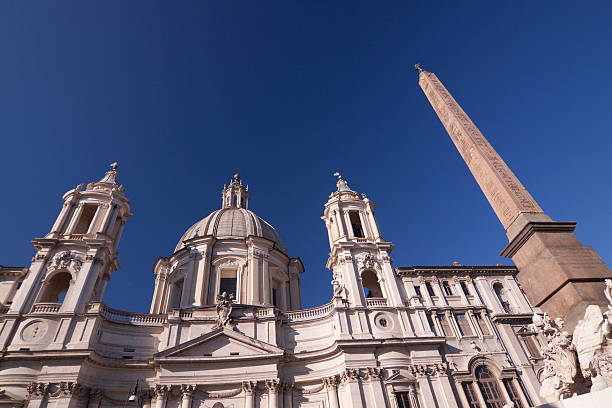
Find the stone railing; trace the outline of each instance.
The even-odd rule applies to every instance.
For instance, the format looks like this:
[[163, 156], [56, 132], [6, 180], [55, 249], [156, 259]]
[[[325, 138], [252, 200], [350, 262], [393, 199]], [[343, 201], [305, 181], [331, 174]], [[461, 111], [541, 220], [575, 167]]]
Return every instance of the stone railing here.
[[328, 304], [313, 308], [296, 311], [288, 311], [283, 313], [289, 321], [304, 321], [311, 320], [323, 317], [331, 314], [334, 310], [334, 306], [332, 303], [328, 303]]
[[256, 317], [260, 318], [269, 317], [274, 317], [274, 309], [272, 308], [266, 308], [264, 309], [257, 309], [255, 313]]
[[387, 299], [385, 298], [366, 298], [366, 301], [367, 307], [386, 307], [387, 305]]
[[34, 305], [32, 309], [32, 313], [58, 313], [60, 309], [61, 305], [61, 303], [38, 303]]
[[108, 320], [117, 323], [133, 325], [161, 325], [167, 322], [167, 317], [164, 315], [156, 315], [141, 313], [134, 313], [116, 310], [104, 305], [100, 309], [100, 314]]

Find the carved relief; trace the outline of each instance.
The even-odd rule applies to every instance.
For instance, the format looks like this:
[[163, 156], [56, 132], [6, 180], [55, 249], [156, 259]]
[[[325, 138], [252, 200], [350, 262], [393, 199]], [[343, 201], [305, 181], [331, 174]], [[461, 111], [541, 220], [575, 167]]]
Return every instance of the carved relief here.
[[74, 271], [79, 272], [83, 263], [83, 259], [70, 251], [64, 251], [66, 252], [57, 253], [53, 258], [51, 265], [49, 266], [49, 270], [64, 269], [69, 269]]
[[366, 254], [362, 254], [357, 257], [357, 262], [359, 271], [360, 271], [364, 269], [379, 269], [379, 262], [377, 258], [371, 254], [367, 253]]
[[43, 398], [48, 391], [49, 385], [50, 384], [44, 383], [31, 382], [26, 388], [27, 394], [27, 399], [39, 399]]
[[565, 331], [561, 330], [564, 324], [563, 319], [559, 318], [552, 320], [546, 313], [543, 315], [534, 314], [531, 329], [545, 336], [548, 341], [548, 345], [544, 347], [541, 351], [545, 358], [544, 363], [545, 367], [542, 377], [542, 383], [540, 394], [545, 400], [551, 402], [556, 401], [564, 397], [568, 397], [576, 393], [582, 393], [584, 390], [582, 375], [578, 369], [578, 364], [575, 346], [571, 343], [571, 336]]
[[38, 342], [43, 340], [48, 328], [47, 324], [40, 320], [36, 320], [26, 324], [21, 333], [21, 337], [24, 342]]

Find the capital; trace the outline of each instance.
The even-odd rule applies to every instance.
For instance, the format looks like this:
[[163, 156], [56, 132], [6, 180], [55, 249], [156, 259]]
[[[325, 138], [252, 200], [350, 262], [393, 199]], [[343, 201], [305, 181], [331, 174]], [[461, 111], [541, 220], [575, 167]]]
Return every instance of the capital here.
[[257, 383], [252, 381], [242, 382], [242, 388], [246, 395], [253, 395], [256, 390], [257, 384]]

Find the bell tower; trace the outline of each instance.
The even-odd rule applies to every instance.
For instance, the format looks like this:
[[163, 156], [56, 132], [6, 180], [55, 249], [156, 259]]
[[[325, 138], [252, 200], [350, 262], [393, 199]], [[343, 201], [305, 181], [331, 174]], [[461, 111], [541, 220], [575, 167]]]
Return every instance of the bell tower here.
[[324, 214], [322, 218], [327, 228], [331, 251], [326, 267], [334, 272], [334, 293], [342, 295], [352, 307], [367, 307], [369, 299], [384, 302], [391, 306], [403, 306], [403, 302], [391, 263], [390, 254], [393, 248], [393, 244], [384, 240], [381, 236], [375, 213], [375, 204], [363, 193], [360, 198], [358, 193], [350, 189], [347, 182], [336, 172], [338, 178], [336, 191], [331, 194], [325, 206]]
[[36, 303], [58, 304], [60, 312], [69, 313], [83, 313], [88, 302], [101, 300], [107, 283], [111, 273], [119, 267], [116, 250], [126, 221], [131, 215], [128, 200], [125, 195], [123, 187], [117, 184], [117, 163], [113, 163], [110, 169], [100, 181], [89, 183], [83, 191], [83, 183], [63, 195], [64, 204], [49, 233], [43, 238], [36, 238], [32, 242], [37, 251], [22, 285], [15, 296], [8, 314], [19, 314], [28, 313]]

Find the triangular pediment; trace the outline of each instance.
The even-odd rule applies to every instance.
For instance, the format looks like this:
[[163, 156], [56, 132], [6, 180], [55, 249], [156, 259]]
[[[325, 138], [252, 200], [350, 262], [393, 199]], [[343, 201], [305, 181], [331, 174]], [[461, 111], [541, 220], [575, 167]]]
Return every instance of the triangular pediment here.
[[9, 395], [3, 390], [0, 390], [0, 406], [20, 407], [24, 405], [24, 401], [20, 401]]
[[385, 382], [386, 383], [400, 383], [413, 382], [416, 380], [415, 377], [410, 374], [407, 370], [406, 370], [401, 369], [389, 376]]
[[186, 358], [192, 359], [197, 358], [230, 358], [253, 357], [273, 357], [283, 355], [283, 350], [273, 345], [263, 342], [226, 328], [220, 328], [158, 353], [154, 356], [157, 358], [181, 359]]

